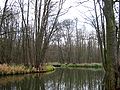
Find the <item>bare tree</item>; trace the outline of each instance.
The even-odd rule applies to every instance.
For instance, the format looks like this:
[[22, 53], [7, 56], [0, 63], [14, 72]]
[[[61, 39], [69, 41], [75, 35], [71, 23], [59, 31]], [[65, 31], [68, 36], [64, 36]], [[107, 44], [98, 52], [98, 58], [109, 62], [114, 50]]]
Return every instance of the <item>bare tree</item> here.
[[[58, 19], [59, 16], [62, 9], [63, 3], [64, 5], [65, 0], [61, 0], [58, 2], [58, 10], [56, 14], [54, 15], [50, 15], [52, 14], [52, 10], [54, 6], [55, 5], [57, 4], [55, 1], [55, 3], [50, 0], [44, 0], [43, 5], [44, 5], [43, 8], [43, 12], [41, 15], [42, 0], [40, 0], [39, 4], [38, 15], [40, 16], [37, 16], [37, 11], [36, 13], [37, 9], [37, 0], [36, 0], [35, 11], [35, 18], [36, 34], [36, 66], [38, 67], [40, 63], [43, 63], [45, 58], [45, 54], [49, 44], [49, 42], [51, 39], [53, 35], [56, 30], [55, 29]], [[49, 23], [49, 20], [53, 20], [51, 21]]]

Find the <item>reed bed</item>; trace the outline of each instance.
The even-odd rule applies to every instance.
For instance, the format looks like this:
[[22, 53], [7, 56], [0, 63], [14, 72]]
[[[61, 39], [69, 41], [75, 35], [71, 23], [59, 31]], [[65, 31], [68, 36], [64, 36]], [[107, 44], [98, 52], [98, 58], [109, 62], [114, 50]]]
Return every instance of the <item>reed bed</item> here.
[[12, 65], [4, 64], [0, 64], [0, 75], [8, 75], [17, 74], [21, 74], [34, 73], [38, 73], [39, 72], [39, 73], [44, 71], [45, 72], [51, 71], [55, 69], [53, 66], [49, 65], [44, 65], [40, 71], [37, 70], [36, 68], [32, 67], [27, 67], [23, 65]]

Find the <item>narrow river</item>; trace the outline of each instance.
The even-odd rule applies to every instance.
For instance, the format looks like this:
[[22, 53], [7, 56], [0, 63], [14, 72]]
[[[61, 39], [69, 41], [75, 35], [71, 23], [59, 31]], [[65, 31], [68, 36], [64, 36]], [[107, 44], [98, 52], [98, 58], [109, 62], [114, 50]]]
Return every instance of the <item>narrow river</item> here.
[[58, 68], [53, 72], [41, 74], [32, 74], [20, 75], [4, 76], [5, 77], [1, 76], [0, 79], [0, 90], [102, 90], [102, 82], [104, 75], [104, 74], [103, 70], [87, 69], [72, 69], [62, 68]]

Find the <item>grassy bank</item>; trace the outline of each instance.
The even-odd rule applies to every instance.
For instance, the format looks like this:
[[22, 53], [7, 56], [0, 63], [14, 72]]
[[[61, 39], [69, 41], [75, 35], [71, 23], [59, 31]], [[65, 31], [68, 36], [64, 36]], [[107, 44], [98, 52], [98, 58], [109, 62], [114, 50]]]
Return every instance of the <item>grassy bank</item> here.
[[61, 67], [75, 67], [88, 68], [102, 68], [102, 66], [103, 68], [102, 63], [83, 63], [79, 64], [75, 63], [74, 65], [74, 63], [66, 64], [54, 63], [49, 63], [52, 65], [58, 67], [56, 66]]
[[80, 64], [63, 64], [62, 67], [76, 67], [89, 68], [102, 68], [102, 64], [100, 63], [84, 63]]
[[53, 63], [51, 63], [43, 65], [41, 69], [38, 71], [36, 68], [32, 67], [27, 67], [23, 65], [12, 65], [4, 64], [0, 64], [0, 75], [5, 75], [20, 74], [35, 73], [39, 73], [52, 71], [56, 68], [53, 66], [60, 67], [65, 67], [70, 68], [68, 67], [79, 68], [102, 68], [103, 67], [101, 63], [89, 63], [75, 64], [72, 63], [68, 64]]
[[10, 65], [4, 64], [0, 64], [0, 75], [7, 75], [18, 74], [22, 74], [33, 73], [37, 73], [44, 72], [53, 71], [55, 68], [51, 65], [43, 65], [42, 69], [39, 71], [35, 69], [37, 68], [31, 67], [27, 67], [23, 65]]

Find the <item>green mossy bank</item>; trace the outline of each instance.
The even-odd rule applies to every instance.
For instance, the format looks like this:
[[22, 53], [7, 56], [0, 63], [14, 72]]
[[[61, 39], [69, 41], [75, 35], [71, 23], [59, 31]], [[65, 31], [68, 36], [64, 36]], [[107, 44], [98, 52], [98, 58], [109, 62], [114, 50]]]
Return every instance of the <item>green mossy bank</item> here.
[[103, 68], [103, 67], [102, 63], [88, 63], [76, 64], [77, 63], [73, 64], [75, 63], [66, 64], [54, 63], [49, 63], [52, 65], [56, 67], [71, 67], [78, 68], [76, 67], [81, 68]]
[[102, 68], [102, 64], [98, 63], [85, 63], [81, 64], [74, 64], [62, 65], [63, 68], [64, 66], [67, 67], [65, 66], [70, 67], [75, 67], [88, 68]]

